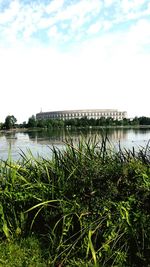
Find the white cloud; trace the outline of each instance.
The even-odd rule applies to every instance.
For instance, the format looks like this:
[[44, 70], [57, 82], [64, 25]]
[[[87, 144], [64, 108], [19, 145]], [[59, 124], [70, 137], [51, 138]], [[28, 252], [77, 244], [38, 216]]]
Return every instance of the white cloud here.
[[144, 19], [140, 19], [135, 25], [131, 27], [129, 32], [128, 35], [128, 42], [130, 45], [134, 45], [134, 47], [136, 46], [140, 52], [141, 51], [144, 52], [144, 45], [150, 45], [150, 21]]
[[[119, 24], [131, 20], [138, 19], [149, 14], [150, 12], [147, 0], [132, 0], [134, 1], [124, 0], [121, 1], [117, 0], [105, 0], [104, 4], [99, 0], [85, 0], [73, 2], [68, 1], [68, 6], [64, 0], [54, 0], [47, 4], [43, 2], [39, 3], [34, 2], [29, 4], [24, 5], [23, 3], [18, 0], [13, 0], [5, 10], [0, 12], [0, 37], [2, 41], [1, 43], [9, 44], [10, 46], [18, 41], [29, 43], [35, 42], [35, 36], [33, 39], [33, 34], [45, 29], [45, 34], [50, 34], [51, 30], [50, 28], [57, 24], [61, 27], [65, 22], [68, 38], [66, 38], [66, 33], [65, 31], [60, 35], [59, 29], [57, 32], [58, 36], [55, 35], [56, 41], [60, 40], [61, 36], [63, 41], [70, 39], [74, 36], [76, 40], [84, 39], [84, 36], [88, 33], [98, 33], [102, 24], [103, 31], [107, 31], [111, 29], [111, 27], [116, 26]], [[109, 12], [111, 7], [113, 11], [113, 15], [111, 19]], [[89, 31], [86, 30], [88, 26]], [[42, 42], [42, 36], [40, 41]]]
[[78, 15], [74, 15], [70, 22], [70, 30], [73, 32], [77, 31], [79, 29], [80, 30], [87, 20], [86, 18], [80, 16], [79, 18]]
[[117, 8], [118, 12], [116, 12], [115, 17], [116, 23], [130, 21], [130, 22], [138, 19], [143, 18], [148, 15], [150, 15], [150, 13], [147, 0], [135, 0], [131, 1], [127, 0], [122, 0], [120, 3], [119, 8]]
[[[78, 2], [74, 4], [71, 4], [64, 8], [64, 0], [54, 0], [49, 4], [35, 4], [37, 3], [31, 5], [27, 4], [25, 5], [17, 0], [13, 0], [5, 11], [0, 13], [0, 33], [3, 38], [3, 42], [10, 44], [15, 42], [16, 39], [21, 40], [25, 42], [31, 41], [32, 34], [40, 30], [47, 29], [48, 35], [51, 31], [50, 27], [55, 25], [58, 23], [62, 24], [65, 22], [67, 22], [70, 34], [81, 28], [86, 22], [90, 20], [91, 16], [95, 15], [100, 11], [101, 5], [100, 0], [83, 0]], [[59, 36], [58, 38], [55, 34], [55, 38], [59, 40], [60, 35], [58, 31]], [[62, 35], [62, 40], [66, 39]]]
[[113, 23], [107, 20], [106, 20], [104, 21], [103, 22], [103, 27], [104, 31], [106, 31], [112, 28], [113, 24]]
[[98, 0], [83, 0], [81, 1], [80, 1], [75, 4], [70, 5], [63, 11], [59, 14], [59, 19], [64, 20], [68, 19], [72, 19], [73, 16], [84, 17], [89, 13], [92, 15], [93, 14], [97, 14], [101, 9], [101, 2]]
[[90, 34], [95, 34], [99, 32], [101, 30], [102, 26], [101, 21], [100, 23], [99, 21], [91, 25], [90, 26], [87, 32]]
[[104, 5], [107, 7], [109, 7], [114, 4], [115, 0], [104, 0]]
[[54, 41], [54, 43], [61, 42], [64, 40], [65, 42], [65, 38], [69, 38], [68, 37], [63, 35], [59, 30], [58, 32], [58, 29], [56, 25], [53, 25], [48, 31], [47, 35], [48, 35], [51, 45]]
[[131, 24], [132, 23], [134, 24], [136, 20], [138, 20], [142, 18], [146, 18], [146, 16], [148, 20], [148, 15], [150, 15], [150, 11], [148, 1], [146, 0], [135, 0], [131, 1], [129, 0], [125, 0], [119, 1], [121, 0], [115, 0], [113, 8], [114, 8], [113, 18], [111, 21], [112, 25], [116, 27], [119, 25], [124, 23], [127, 22]]
[[14, 21], [14, 20], [19, 13], [20, 9], [20, 5], [18, 0], [15, 0], [11, 2], [9, 8], [4, 11], [4, 12], [0, 14], [0, 24], [2, 24]]
[[47, 14], [51, 14], [53, 12], [58, 12], [58, 10], [62, 8], [64, 4], [64, 0], [54, 0], [50, 2], [51, 3], [46, 6], [45, 7], [45, 11]]
[[50, 18], [46, 18], [42, 17], [39, 22], [37, 26], [38, 29], [40, 30], [49, 28], [51, 26], [57, 22], [56, 18], [54, 17]]
[[57, 26], [55, 25], [52, 27], [51, 27], [48, 33], [49, 36], [52, 37], [50, 36], [55, 37], [57, 38], [58, 34]]
[[146, 1], [144, 0], [131, 0], [133, 1], [129, 0], [122, 0], [121, 2], [121, 6], [124, 12], [126, 13], [133, 9], [136, 11], [137, 8], [138, 10], [141, 9], [142, 5], [146, 3]]
[[88, 22], [89, 22], [91, 18], [100, 12], [102, 6], [100, 1], [98, 0], [83, 0], [68, 6], [67, 5], [66, 9], [62, 10], [56, 14], [55, 21], [55, 23], [58, 22], [64, 23], [65, 21], [69, 21], [68, 24], [68, 28], [70, 28], [70, 31], [68, 32], [72, 32], [72, 35], [75, 31], [79, 30], [79, 33], [82, 27], [83, 26]]

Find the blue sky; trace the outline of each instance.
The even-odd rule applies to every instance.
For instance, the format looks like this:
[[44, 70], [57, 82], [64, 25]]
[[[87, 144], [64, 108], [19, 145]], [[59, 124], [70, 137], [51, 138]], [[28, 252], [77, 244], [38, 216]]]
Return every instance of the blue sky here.
[[45, 111], [68, 109], [101, 108], [115, 108], [128, 111], [128, 117], [141, 116], [150, 116], [149, 104], [150, 88], [149, 70], [150, 58], [150, 2], [147, 0], [50, 0], [41, 1], [19, 0], [0, 0], [0, 57], [1, 91], [0, 121], [4, 121], [5, 117], [9, 114], [15, 115], [19, 122], [27, 121], [30, 116], [39, 112], [41, 108]]

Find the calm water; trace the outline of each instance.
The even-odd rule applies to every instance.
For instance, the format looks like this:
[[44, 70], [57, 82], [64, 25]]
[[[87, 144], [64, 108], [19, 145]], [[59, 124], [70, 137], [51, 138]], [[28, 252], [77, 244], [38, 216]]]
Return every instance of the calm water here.
[[[9, 151], [11, 151], [11, 155], [14, 160], [20, 159], [20, 155], [22, 151], [27, 154], [31, 151], [34, 156], [40, 155], [46, 157], [51, 156], [51, 149], [53, 145], [59, 148], [65, 148], [64, 140], [70, 136], [74, 142], [77, 142], [79, 137], [83, 136], [88, 139], [89, 137], [92, 138], [96, 136], [97, 141], [101, 141], [102, 132], [101, 128], [100, 130], [66, 131], [62, 130], [56, 131], [38, 131], [6, 133], [0, 133], [0, 159], [4, 159], [4, 160], [8, 158]], [[109, 129], [107, 134], [108, 134], [109, 139], [113, 145], [117, 146], [120, 140], [121, 148], [132, 148], [133, 146], [137, 149], [142, 146], [146, 146], [146, 145], [150, 139], [150, 129]]]

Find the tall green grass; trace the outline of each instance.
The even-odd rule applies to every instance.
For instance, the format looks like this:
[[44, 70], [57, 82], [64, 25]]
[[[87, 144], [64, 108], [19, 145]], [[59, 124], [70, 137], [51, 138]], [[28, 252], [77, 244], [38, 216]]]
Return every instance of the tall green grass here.
[[0, 166], [0, 233], [1, 241], [10, 243], [23, 240], [33, 236], [37, 239], [41, 246], [42, 256], [47, 266], [115, 266], [122, 267], [133, 266], [149, 266], [150, 240], [150, 149], [149, 144], [144, 148], [128, 150], [120, 148], [116, 152], [109, 143], [107, 136], [104, 136], [101, 142], [96, 142], [96, 138], [87, 140], [79, 139], [78, 143], [74, 144], [71, 139], [65, 141], [66, 146], [63, 151], [53, 147], [52, 152], [52, 158], [46, 159], [41, 157], [35, 158], [30, 151], [28, 156], [21, 152], [21, 161], [13, 162], [10, 157], [7, 161], [1, 161]]

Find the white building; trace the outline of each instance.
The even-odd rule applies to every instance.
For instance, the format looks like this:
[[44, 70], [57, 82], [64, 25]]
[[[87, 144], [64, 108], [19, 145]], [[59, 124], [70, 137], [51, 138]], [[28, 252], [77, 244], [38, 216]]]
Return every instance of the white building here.
[[127, 117], [127, 112], [125, 111], [119, 111], [115, 109], [85, 109], [83, 110], [69, 110], [59, 111], [45, 112], [41, 112], [36, 114], [36, 118], [37, 120], [44, 119], [60, 119], [65, 120], [79, 118], [79, 119], [85, 117], [88, 119], [92, 119], [91, 118], [95, 119], [99, 119], [103, 117], [106, 118], [112, 118], [115, 120], [121, 120]]

